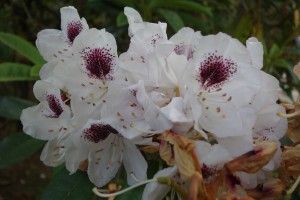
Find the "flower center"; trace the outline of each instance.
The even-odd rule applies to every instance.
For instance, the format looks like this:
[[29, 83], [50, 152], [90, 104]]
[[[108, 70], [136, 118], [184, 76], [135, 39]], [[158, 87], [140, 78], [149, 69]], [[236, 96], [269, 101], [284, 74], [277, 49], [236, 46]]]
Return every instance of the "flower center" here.
[[82, 57], [84, 61], [86, 69], [87, 69], [89, 77], [92, 78], [103, 80], [112, 80], [112, 76], [110, 75], [113, 69], [115, 55], [111, 54], [109, 49], [103, 48], [95, 48], [93, 49], [87, 48], [82, 52], [83, 56]]
[[53, 94], [48, 94], [47, 96], [47, 100], [49, 107], [53, 113], [48, 115], [47, 116], [47, 117], [54, 118], [58, 118], [63, 111], [62, 107], [61, 106], [57, 97]]
[[68, 23], [67, 28], [67, 36], [69, 40], [70, 44], [72, 44], [74, 40], [79, 34], [82, 31], [83, 27], [80, 21], [72, 21]]
[[80, 136], [82, 137], [86, 140], [95, 143], [97, 143], [103, 140], [104, 140], [111, 134], [119, 135], [118, 131], [113, 128], [109, 125], [108, 124], [104, 124], [98, 123], [100, 124], [93, 124], [89, 127], [91, 128], [84, 129], [84, 135]]
[[207, 57], [200, 63], [199, 72], [197, 79], [200, 83], [203, 88], [204, 86], [204, 89], [211, 88], [219, 88], [224, 82], [228, 81], [231, 76], [237, 72], [237, 67], [235, 63], [232, 60], [223, 58], [223, 56], [216, 55], [215, 53], [209, 53]]

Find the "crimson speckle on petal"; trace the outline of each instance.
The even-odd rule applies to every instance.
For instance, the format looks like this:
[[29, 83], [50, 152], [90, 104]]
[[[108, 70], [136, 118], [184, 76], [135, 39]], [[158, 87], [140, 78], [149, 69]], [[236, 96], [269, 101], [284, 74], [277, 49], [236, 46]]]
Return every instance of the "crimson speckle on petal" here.
[[194, 56], [194, 49], [190, 46], [184, 45], [184, 43], [179, 43], [181, 44], [177, 44], [174, 49], [175, 53], [178, 55], [184, 55], [186, 52], [187, 50], [187, 58], [188, 60], [193, 58]]
[[82, 31], [83, 27], [80, 21], [72, 21], [68, 23], [67, 28], [67, 36], [70, 44], [72, 44], [74, 40], [79, 34]]
[[89, 49], [91, 48], [86, 48], [80, 53], [82, 53], [82, 57], [84, 61], [85, 66], [87, 70], [87, 72], [90, 78], [93, 78], [103, 80], [111, 80], [113, 79], [111, 75], [113, 69], [115, 62], [114, 64], [115, 55], [114, 55], [110, 53], [110, 49], [102, 48], [97, 48]]
[[199, 72], [197, 79], [200, 83], [203, 88], [204, 86], [204, 89], [211, 88], [219, 88], [224, 83], [229, 80], [230, 77], [237, 72], [237, 67], [235, 63], [231, 60], [230, 59], [226, 59], [222, 56], [220, 56], [214, 53], [209, 53], [207, 57], [200, 63]]
[[107, 124], [103, 124], [99, 123], [97, 124], [93, 124], [89, 127], [91, 128], [84, 129], [82, 137], [86, 140], [95, 143], [97, 143], [103, 140], [104, 140], [111, 134], [119, 135], [118, 131], [113, 128], [109, 125]]
[[58, 118], [63, 111], [63, 110], [61, 106], [58, 98], [53, 94], [48, 94], [47, 96], [47, 100], [49, 107], [52, 112], [52, 114], [47, 115], [47, 117], [54, 118]]

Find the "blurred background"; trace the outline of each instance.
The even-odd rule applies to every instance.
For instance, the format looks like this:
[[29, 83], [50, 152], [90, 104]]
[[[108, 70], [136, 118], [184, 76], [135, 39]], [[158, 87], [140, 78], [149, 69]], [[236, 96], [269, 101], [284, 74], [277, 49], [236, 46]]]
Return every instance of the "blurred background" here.
[[[300, 0], [203, 0], [70, 0], [66, 1], [56, 0], [0, 0], [0, 7], [0, 200], [15, 199], [88, 199], [95, 198], [90, 190], [92, 186], [83, 172], [70, 176], [63, 167], [51, 168], [44, 165], [39, 159], [40, 152], [45, 142], [33, 139], [22, 133], [22, 128], [19, 118], [22, 109], [37, 104], [32, 92], [32, 86], [38, 78], [38, 71], [44, 62], [34, 47], [37, 33], [44, 29], [60, 29], [60, 7], [72, 5], [78, 9], [80, 16], [86, 18], [90, 27], [105, 28], [116, 37], [119, 53], [127, 50], [129, 42], [127, 21], [123, 12], [124, 6], [130, 6], [139, 11], [145, 21], [155, 22], [160, 21], [168, 23], [168, 37], [172, 36], [176, 31], [185, 26], [201, 31], [203, 35], [225, 32], [243, 43], [251, 36], [256, 36], [264, 45], [264, 70], [278, 78], [281, 82], [281, 86], [286, 97], [286, 101], [292, 100], [292, 96], [300, 90], [300, 83], [298, 79], [293, 73], [293, 66], [300, 61]], [[136, 197], [127, 197], [127, 199], [141, 199], [137, 190]]]

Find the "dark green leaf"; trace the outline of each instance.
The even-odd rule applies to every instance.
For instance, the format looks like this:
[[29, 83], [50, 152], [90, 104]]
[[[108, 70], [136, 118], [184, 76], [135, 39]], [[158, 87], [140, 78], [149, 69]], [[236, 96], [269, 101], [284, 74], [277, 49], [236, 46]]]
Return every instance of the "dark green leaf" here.
[[38, 65], [34, 65], [31, 69], [30, 74], [32, 77], [38, 78], [39, 76], [40, 69], [41, 69], [43, 65], [39, 64], [36, 64]]
[[44, 59], [41, 56], [38, 51], [32, 44], [20, 37], [9, 33], [6, 33], [0, 32], [0, 41], [16, 51], [31, 61], [35, 64], [41, 64], [45, 63]]
[[12, 134], [0, 141], [0, 169], [2, 169], [7, 168], [23, 160], [31, 155], [41, 148], [45, 143], [44, 141], [38, 140], [31, 137], [22, 132], [20, 132]]
[[15, 120], [19, 120], [22, 110], [26, 108], [34, 105], [34, 103], [30, 101], [14, 97], [1, 97], [0, 100], [0, 117], [2, 117], [6, 119]]
[[168, 8], [185, 10], [186, 11], [194, 11], [194, 12], [206, 14], [208, 16], [213, 16], [213, 14], [210, 8], [199, 3], [191, 1], [183, 0], [162, 0], [154, 6], [159, 7], [163, 7], [161, 6]]
[[183, 20], [186, 26], [191, 26], [191, 27], [201, 31], [202, 33], [202, 31], [207, 32], [209, 27], [208, 24], [206, 24], [203, 22], [198, 18], [190, 14], [184, 13], [179, 13], [180, 16]]
[[0, 66], [0, 81], [15, 81], [32, 80], [36, 80], [35, 78], [31, 76], [31, 67], [27, 65], [19, 63], [1, 63]]
[[117, 17], [116, 23], [117, 27], [120, 27], [128, 24], [127, 19], [127, 18], [124, 13], [123, 11], [119, 13]]
[[172, 27], [172, 29], [176, 32], [182, 28], [183, 26], [184, 28], [184, 23], [180, 17], [177, 13], [169, 10], [164, 9], [160, 9], [159, 12], [166, 20], [168, 24]]
[[93, 195], [92, 189], [94, 186], [90, 181], [86, 173], [84, 172], [79, 171], [73, 175], [69, 175], [69, 172], [64, 168], [63, 168], [58, 172], [56, 173], [52, 180], [49, 184], [45, 189], [41, 196], [40, 200], [91, 200], [91, 199]]

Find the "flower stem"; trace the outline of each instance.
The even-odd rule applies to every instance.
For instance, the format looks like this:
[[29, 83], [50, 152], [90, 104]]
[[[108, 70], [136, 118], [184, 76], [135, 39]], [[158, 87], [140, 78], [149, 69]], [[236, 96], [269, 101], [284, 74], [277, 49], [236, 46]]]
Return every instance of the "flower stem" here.
[[278, 116], [281, 117], [289, 118], [294, 117], [298, 115], [300, 115], [300, 110], [294, 112], [293, 113], [287, 114], [280, 112], [277, 113]]
[[187, 194], [183, 187], [172, 179], [171, 177], [158, 177], [157, 180], [158, 183], [165, 184], [171, 187], [179, 194], [182, 199], [186, 199], [187, 198]]
[[141, 182], [140, 182], [125, 189], [114, 193], [108, 193], [110, 194], [101, 193], [95, 186], [92, 191], [97, 195], [97, 196], [106, 198], [120, 195], [121, 194], [125, 193], [135, 188], [148, 183], [154, 182], [158, 182], [158, 180], [156, 179], [152, 179], [148, 180], [145, 181]]

